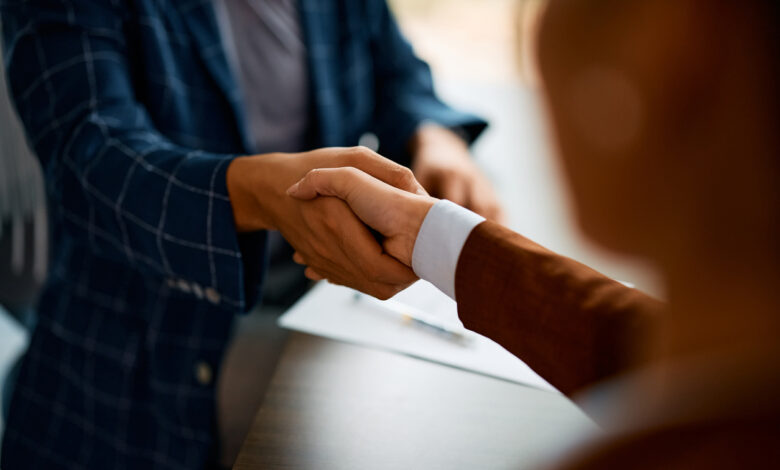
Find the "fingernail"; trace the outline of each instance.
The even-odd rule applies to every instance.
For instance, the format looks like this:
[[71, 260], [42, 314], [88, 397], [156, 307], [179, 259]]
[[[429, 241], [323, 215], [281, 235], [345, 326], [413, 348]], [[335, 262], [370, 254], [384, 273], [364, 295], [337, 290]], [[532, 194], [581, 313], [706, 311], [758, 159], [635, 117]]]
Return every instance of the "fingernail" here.
[[286, 191], [287, 195], [294, 195], [298, 190], [300, 186], [300, 182], [298, 182], [293, 185]]

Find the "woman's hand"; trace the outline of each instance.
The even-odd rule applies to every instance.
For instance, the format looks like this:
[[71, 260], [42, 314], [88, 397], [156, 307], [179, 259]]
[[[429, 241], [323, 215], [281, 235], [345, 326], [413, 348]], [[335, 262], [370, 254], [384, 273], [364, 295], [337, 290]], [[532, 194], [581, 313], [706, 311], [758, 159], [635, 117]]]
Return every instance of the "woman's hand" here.
[[[429, 210], [437, 200], [420, 192], [414, 193], [402, 190], [387, 184], [356, 168], [313, 169], [300, 181], [288, 189], [288, 195], [303, 200], [315, 199], [319, 196], [334, 197], [344, 201], [361, 221], [384, 236], [383, 245], [385, 252], [411, 268], [414, 245], [421, 226]], [[304, 264], [308, 264], [304, 256], [298, 253], [295, 261]], [[308, 274], [321, 274], [316, 272]], [[315, 278], [320, 276], [309, 276]]]
[[410, 145], [413, 157], [412, 168], [415, 176], [422, 186], [432, 195], [438, 198], [449, 200], [500, 224], [506, 222], [506, 215], [490, 182], [476, 164], [470, 154], [466, 141], [450, 130], [434, 124], [426, 124], [419, 128]]
[[379, 298], [388, 298], [418, 279], [410, 268], [386, 253], [366, 227], [342, 201], [335, 198], [325, 198], [310, 202], [289, 197], [286, 193], [287, 188], [308, 173], [312, 168], [357, 167], [388, 183], [413, 192], [425, 193], [409, 170], [365, 148], [327, 148], [299, 154], [269, 154], [235, 159], [228, 168], [227, 181], [237, 229], [243, 231], [278, 229], [312, 270], [336, 283], [348, 285]]

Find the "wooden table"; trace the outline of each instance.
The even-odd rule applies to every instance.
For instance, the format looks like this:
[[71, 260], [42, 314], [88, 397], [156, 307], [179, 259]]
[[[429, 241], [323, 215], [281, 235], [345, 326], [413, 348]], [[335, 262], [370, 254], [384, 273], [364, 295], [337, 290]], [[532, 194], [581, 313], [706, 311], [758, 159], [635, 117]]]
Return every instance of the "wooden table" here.
[[573, 404], [559, 395], [391, 353], [296, 333], [291, 336], [269, 389], [233, 469], [314, 469], [318, 470], [417, 469], [435, 470], [516, 468], [539, 456], [541, 449], [554, 443], [573, 430], [594, 426]]

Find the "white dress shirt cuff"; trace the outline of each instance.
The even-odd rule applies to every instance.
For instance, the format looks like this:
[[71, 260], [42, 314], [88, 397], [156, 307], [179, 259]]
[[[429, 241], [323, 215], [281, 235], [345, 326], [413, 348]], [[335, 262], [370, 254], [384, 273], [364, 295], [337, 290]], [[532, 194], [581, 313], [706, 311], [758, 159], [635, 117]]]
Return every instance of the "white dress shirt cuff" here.
[[431, 207], [422, 224], [413, 249], [412, 264], [413, 269], [420, 278], [430, 282], [451, 298], [455, 300], [455, 276], [459, 257], [465, 243], [473, 229], [483, 222], [485, 218], [447, 200], [440, 200]]

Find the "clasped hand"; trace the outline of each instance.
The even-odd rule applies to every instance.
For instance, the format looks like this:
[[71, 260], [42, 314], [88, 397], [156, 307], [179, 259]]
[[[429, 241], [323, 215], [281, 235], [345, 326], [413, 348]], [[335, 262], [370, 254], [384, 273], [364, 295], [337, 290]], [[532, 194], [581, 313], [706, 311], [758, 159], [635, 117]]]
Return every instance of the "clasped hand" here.
[[[379, 244], [364, 223], [379, 222], [369, 217], [361, 222], [356, 215], [356, 209], [365, 215], [367, 211], [359, 205], [351, 209], [347, 204], [360, 194], [353, 192], [351, 198], [331, 197], [319, 198], [291, 197], [287, 193], [288, 187], [310, 173], [301, 188], [303, 195], [310, 194], [309, 185], [322, 180], [328, 168], [337, 168], [341, 171], [357, 172], [396, 190], [400, 193], [422, 197], [426, 194], [409, 170], [365, 148], [327, 148], [299, 154], [271, 154], [236, 158], [227, 171], [227, 180], [236, 226], [240, 232], [274, 229], [279, 231], [296, 250], [296, 260], [308, 266], [306, 276], [313, 279], [326, 278], [335, 283], [349, 286], [380, 298], [389, 298], [418, 279], [400, 252], [400, 238], [392, 236], [385, 240], [384, 247]], [[380, 222], [376, 227], [384, 234], [383, 226]], [[339, 196], [342, 192], [334, 191], [332, 196]]]
[[[316, 169], [311, 171], [303, 178], [288, 189], [287, 193], [294, 198], [315, 204], [319, 201], [331, 200], [335, 197], [345, 202], [358, 218], [365, 224], [383, 235], [383, 247], [385, 252], [402, 263], [408, 268], [412, 267], [413, 252], [416, 239], [427, 213], [437, 200], [420, 191], [409, 191], [389, 184], [355, 167], [345, 168]], [[361, 290], [359, 279], [339, 278], [331, 277], [327, 271], [322, 271], [310, 261], [305, 253], [298, 251], [295, 255], [295, 261], [308, 266], [306, 276], [314, 280], [327, 279], [333, 282]]]

